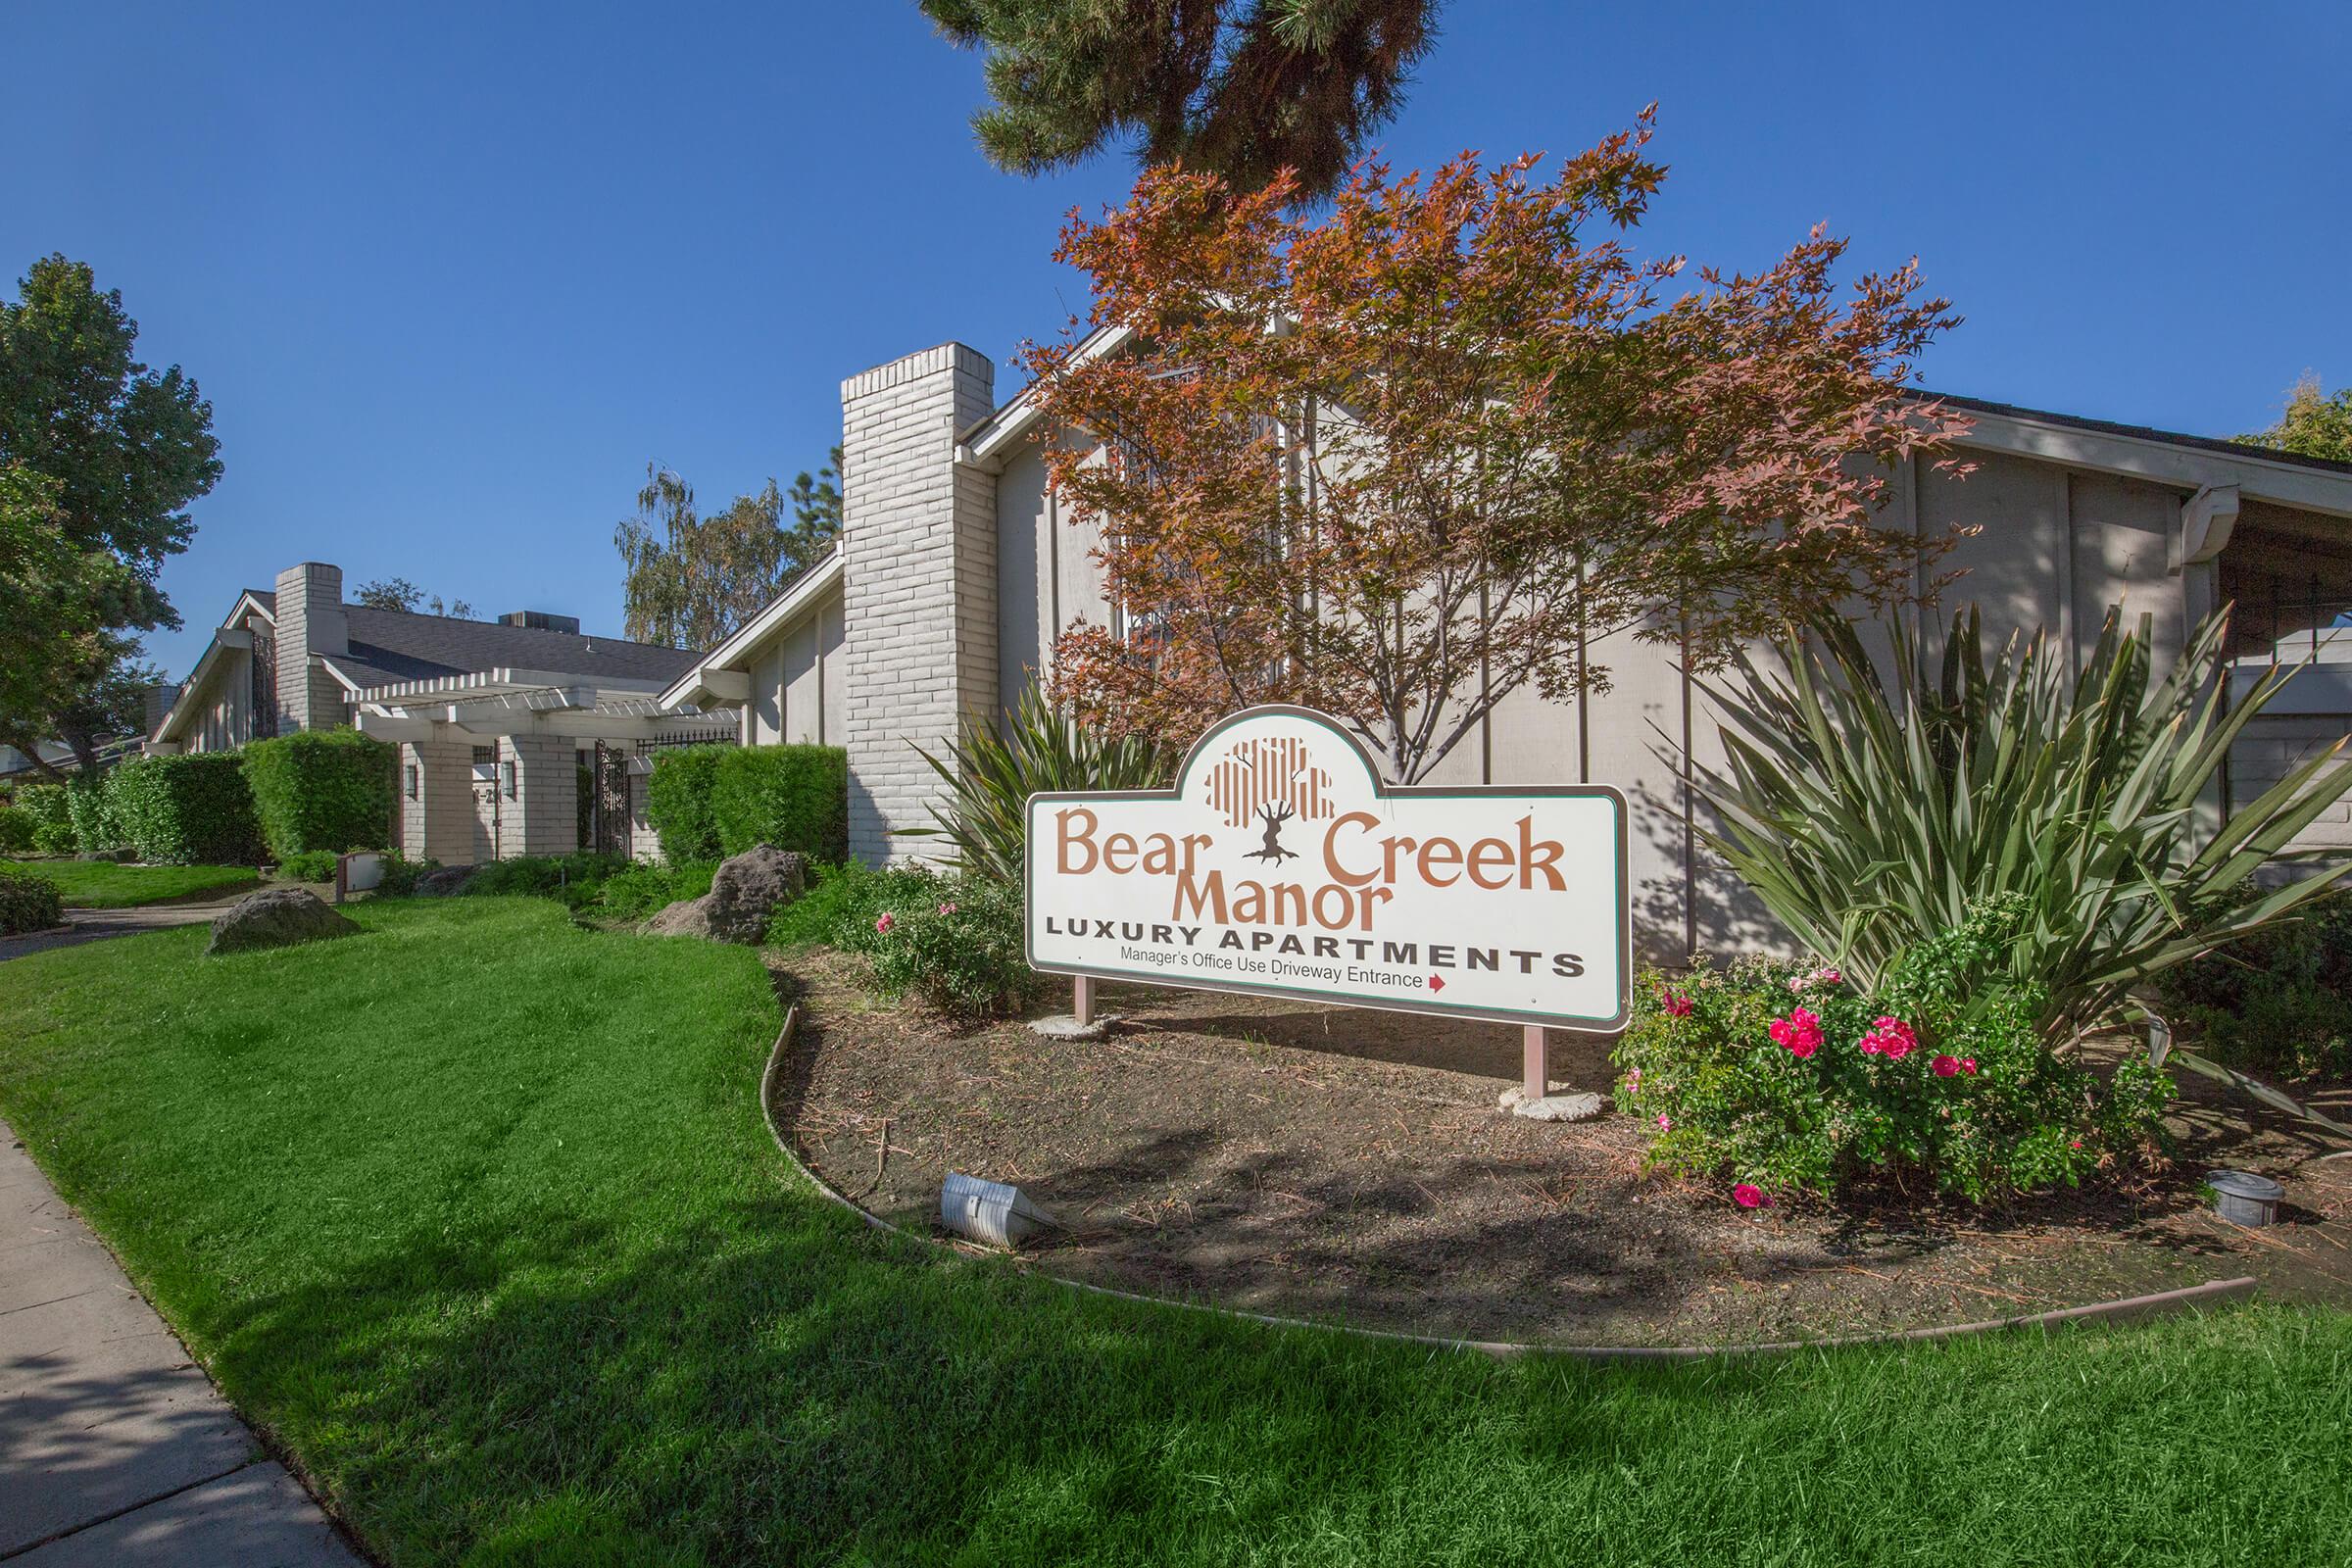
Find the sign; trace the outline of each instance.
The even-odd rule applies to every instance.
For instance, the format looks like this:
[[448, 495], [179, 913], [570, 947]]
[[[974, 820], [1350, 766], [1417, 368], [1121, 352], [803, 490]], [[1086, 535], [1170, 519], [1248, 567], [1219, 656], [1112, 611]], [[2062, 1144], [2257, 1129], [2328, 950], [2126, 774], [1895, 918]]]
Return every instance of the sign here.
[[1631, 964], [1626, 801], [1609, 786], [1389, 787], [1340, 721], [1307, 709], [1274, 706], [1249, 709], [1217, 723], [1190, 750], [1170, 790], [1039, 793], [1028, 800], [1025, 884], [1027, 957], [1041, 971], [1603, 1032], [1621, 1029], [1629, 1012]]

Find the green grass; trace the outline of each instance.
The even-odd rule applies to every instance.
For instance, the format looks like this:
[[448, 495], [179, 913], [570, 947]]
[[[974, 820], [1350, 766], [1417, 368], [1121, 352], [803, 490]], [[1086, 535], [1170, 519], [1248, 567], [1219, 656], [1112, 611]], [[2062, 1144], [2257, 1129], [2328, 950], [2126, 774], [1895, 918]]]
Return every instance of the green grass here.
[[18, 863], [59, 884], [64, 904], [70, 907], [118, 908], [156, 904], [207, 894], [223, 894], [260, 886], [260, 880], [253, 866], [174, 865], [142, 865], [64, 859]]
[[2352, 1424], [2352, 1317], [2265, 1306], [2148, 1327], [1680, 1366], [1506, 1363], [1106, 1300], [874, 1234], [798, 1187], [759, 1122], [755, 1081], [778, 1014], [752, 953], [579, 930], [544, 900], [359, 905], [360, 935], [310, 947], [204, 960], [199, 930], [48, 952], [0, 965], [0, 1109], [247, 1413], [295, 1455], [377, 1552], [391, 1563], [2340, 1563], [2352, 1524], [2342, 1435]]

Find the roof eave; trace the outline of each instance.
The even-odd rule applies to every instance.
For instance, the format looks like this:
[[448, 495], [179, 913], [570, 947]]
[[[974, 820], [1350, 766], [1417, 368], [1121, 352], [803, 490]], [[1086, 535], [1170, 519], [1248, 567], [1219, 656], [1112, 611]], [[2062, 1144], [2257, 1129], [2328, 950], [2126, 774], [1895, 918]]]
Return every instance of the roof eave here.
[[748, 673], [750, 651], [772, 635], [788, 627], [822, 601], [827, 591], [843, 582], [845, 571], [843, 549], [837, 541], [830, 555], [759, 613], [698, 661], [690, 670], [662, 692], [661, 700], [665, 707], [702, 707], [710, 702], [731, 703], [740, 699], [718, 697], [706, 683], [711, 671], [740, 670]]

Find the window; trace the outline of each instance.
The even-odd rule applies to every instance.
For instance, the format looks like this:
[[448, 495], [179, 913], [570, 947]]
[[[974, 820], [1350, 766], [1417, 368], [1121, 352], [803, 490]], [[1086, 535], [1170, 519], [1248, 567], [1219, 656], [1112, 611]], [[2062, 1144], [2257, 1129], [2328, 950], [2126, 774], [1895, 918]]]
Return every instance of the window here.
[[405, 767], [405, 796], [412, 801], [420, 797], [420, 765], [416, 762], [408, 762]]
[[517, 765], [514, 760], [509, 759], [500, 762], [501, 790], [505, 798], [512, 800], [517, 798]]

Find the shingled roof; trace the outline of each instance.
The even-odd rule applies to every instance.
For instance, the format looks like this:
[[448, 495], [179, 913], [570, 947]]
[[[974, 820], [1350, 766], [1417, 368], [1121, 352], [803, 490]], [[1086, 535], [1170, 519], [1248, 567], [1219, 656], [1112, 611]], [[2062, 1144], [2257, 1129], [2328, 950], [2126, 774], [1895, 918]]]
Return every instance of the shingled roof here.
[[[335, 668], [363, 687], [461, 675], [501, 668], [543, 670], [595, 679], [671, 682], [696, 663], [697, 653], [620, 639], [345, 604], [349, 653], [326, 656]], [[248, 589], [246, 594], [275, 614], [275, 595], [272, 591]]]

